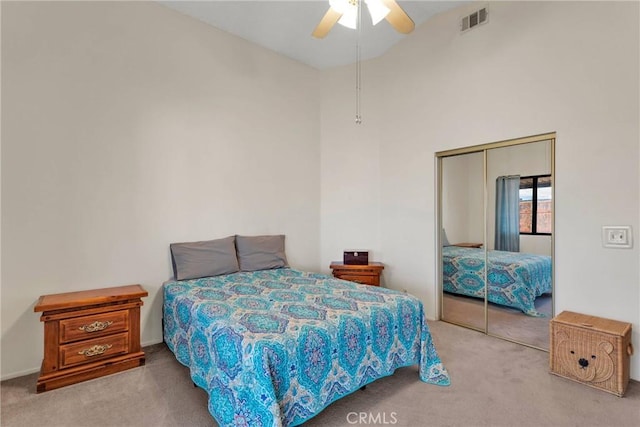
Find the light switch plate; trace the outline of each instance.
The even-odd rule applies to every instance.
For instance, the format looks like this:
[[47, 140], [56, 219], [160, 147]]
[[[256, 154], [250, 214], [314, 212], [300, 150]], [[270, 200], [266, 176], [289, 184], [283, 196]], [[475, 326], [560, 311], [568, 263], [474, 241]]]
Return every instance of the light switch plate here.
[[609, 248], [632, 248], [632, 234], [630, 226], [602, 226], [602, 238], [603, 246]]

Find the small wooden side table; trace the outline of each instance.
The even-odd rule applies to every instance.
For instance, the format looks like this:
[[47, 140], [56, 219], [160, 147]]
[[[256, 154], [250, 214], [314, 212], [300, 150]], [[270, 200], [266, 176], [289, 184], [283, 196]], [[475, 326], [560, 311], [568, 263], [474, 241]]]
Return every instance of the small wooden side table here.
[[140, 284], [131, 285], [41, 296], [34, 308], [34, 312], [42, 312], [40, 319], [44, 324], [44, 357], [36, 387], [38, 393], [144, 365], [145, 356], [140, 343], [140, 308], [143, 304], [141, 298], [149, 295]]
[[451, 246], [455, 246], [460, 247], [475, 248], [480, 248], [484, 245], [481, 243], [477, 243], [464, 242], [460, 243], [456, 243]]
[[371, 262], [365, 265], [347, 265], [342, 262], [334, 261], [330, 265], [334, 277], [341, 279], [363, 284], [375, 286], [380, 286], [380, 276], [384, 267], [383, 263], [375, 262]]

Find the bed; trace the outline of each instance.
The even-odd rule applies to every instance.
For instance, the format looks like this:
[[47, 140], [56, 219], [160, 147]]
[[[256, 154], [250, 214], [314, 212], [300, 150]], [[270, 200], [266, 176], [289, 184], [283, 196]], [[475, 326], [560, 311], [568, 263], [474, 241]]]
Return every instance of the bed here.
[[[517, 309], [530, 316], [545, 317], [543, 313], [538, 312], [535, 307], [535, 298], [552, 292], [552, 278], [551, 257], [540, 255], [491, 250], [487, 252], [488, 262], [487, 280], [488, 284], [488, 301], [497, 304]], [[443, 268], [443, 288], [445, 292], [484, 299], [485, 295], [484, 280], [484, 249], [450, 246], [446, 246], [442, 248]]]
[[435, 349], [420, 301], [410, 295], [383, 288], [357, 284], [321, 274], [305, 272], [286, 267], [256, 271], [244, 271], [197, 279], [166, 282], [163, 287], [164, 340], [179, 362], [189, 367], [192, 381], [209, 393], [208, 409], [220, 426], [296, 426], [313, 417], [334, 401], [355, 391], [379, 378], [390, 375], [399, 367], [419, 365], [419, 380], [436, 385], [449, 385], [449, 377]]

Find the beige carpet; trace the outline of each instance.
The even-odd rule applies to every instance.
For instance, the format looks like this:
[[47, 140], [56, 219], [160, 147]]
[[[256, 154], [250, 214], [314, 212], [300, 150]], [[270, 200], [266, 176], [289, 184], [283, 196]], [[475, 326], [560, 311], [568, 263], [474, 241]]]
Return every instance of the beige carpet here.
[[[622, 398], [549, 374], [547, 353], [442, 322], [431, 322], [431, 328], [438, 351], [451, 376], [452, 385], [444, 388], [419, 382], [416, 366], [400, 369], [393, 376], [381, 379], [331, 405], [305, 426], [393, 425], [400, 426], [580, 426], [640, 426], [640, 384], [632, 381], [626, 396]], [[0, 424], [4, 427], [56, 426], [159, 426], [214, 426], [215, 422], [207, 412], [206, 392], [192, 385], [186, 368], [179, 364], [164, 344], [147, 347], [147, 364], [143, 367], [40, 394], [35, 394], [36, 374], [1, 382], [0, 386], [1, 400]]]
[[[549, 349], [549, 321], [552, 317], [552, 299], [550, 295], [544, 295], [536, 299], [535, 304], [536, 310], [547, 315], [544, 317], [537, 317], [529, 316], [516, 309], [505, 307], [489, 303], [488, 308], [488, 330], [489, 334], [529, 344], [544, 349]], [[444, 293], [443, 300], [443, 320], [449, 322], [473, 327], [484, 330], [484, 300]]]

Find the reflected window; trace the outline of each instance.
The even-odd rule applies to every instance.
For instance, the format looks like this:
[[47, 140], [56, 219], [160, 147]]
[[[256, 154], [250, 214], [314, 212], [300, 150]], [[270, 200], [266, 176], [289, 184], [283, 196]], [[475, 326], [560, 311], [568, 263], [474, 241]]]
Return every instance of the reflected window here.
[[520, 213], [520, 234], [547, 235], [551, 234], [552, 230], [552, 183], [550, 175], [543, 175], [539, 176], [520, 177], [519, 201]]

